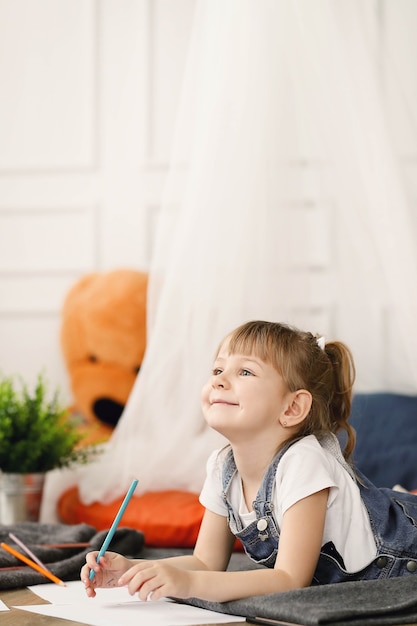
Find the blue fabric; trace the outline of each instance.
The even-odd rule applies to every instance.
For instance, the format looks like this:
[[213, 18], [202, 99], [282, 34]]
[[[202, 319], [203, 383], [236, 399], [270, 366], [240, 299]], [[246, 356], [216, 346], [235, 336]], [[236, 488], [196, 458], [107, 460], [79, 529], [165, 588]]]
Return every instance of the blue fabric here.
[[354, 395], [350, 420], [357, 433], [357, 441], [353, 459], [357, 468], [377, 486], [390, 488], [399, 483], [405, 488], [411, 490], [417, 489], [417, 396], [409, 396], [391, 393], [365, 393]]
[[368, 512], [377, 548], [377, 554], [373, 561], [362, 570], [354, 573], [346, 572], [343, 562], [333, 543], [329, 542], [322, 547], [317, 567], [314, 575], [313, 584], [324, 584], [362, 580], [372, 580], [411, 576], [415, 576], [417, 571], [417, 497], [413, 494], [400, 492], [385, 488], [377, 488], [362, 474], [358, 472], [358, 483], [363, 501]]

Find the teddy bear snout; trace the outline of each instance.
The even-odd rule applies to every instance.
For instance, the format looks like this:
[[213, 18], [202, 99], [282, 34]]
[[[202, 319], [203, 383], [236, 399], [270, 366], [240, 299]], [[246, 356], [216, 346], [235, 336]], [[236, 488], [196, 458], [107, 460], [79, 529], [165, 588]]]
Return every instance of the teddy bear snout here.
[[115, 427], [124, 409], [124, 405], [110, 398], [103, 397], [95, 401], [93, 405], [93, 411], [96, 416], [101, 422], [110, 426]]

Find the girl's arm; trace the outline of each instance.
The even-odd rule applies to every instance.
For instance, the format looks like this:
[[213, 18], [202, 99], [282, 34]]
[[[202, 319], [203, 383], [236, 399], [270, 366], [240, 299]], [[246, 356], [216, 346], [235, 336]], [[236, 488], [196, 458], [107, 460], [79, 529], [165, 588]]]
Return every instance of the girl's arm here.
[[203, 517], [195, 547], [192, 555], [183, 555], [175, 557], [170, 557], [162, 559], [158, 559], [156, 563], [167, 563], [186, 570], [196, 570], [221, 571], [226, 570], [233, 550], [235, 539], [228, 526], [227, 518], [212, 512], [206, 509]]
[[[132, 578], [135, 573], [146, 569], [149, 577], [152, 567], [160, 569], [162, 565], [166, 564], [167, 568], [175, 571], [182, 570], [191, 571], [202, 570], [226, 570], [229, 561], [235, 539], [228, 527], [227, 518], [206, 510], [201, 525], [199, 534], [193, 554], [155, 560], [129, 559], [117, 553], [107, 551], [97, 564], [96, 559], [99, 552], [93, 551], [86, 555], [86, 564], [82, 567], [80, 576], [85, 586], [86, 592], [89, 597], [96, 597], [95, 589], [99, 587], [112, 587], [126, 584]], [[89, 578], [90, 570], [95, 570], [95, 576], [91, 582]], [[135, 582], [130, 584], [133, 593], [139, 590], [139, 586], [133, 590]], [[143, 589], [140, 597], [149, 595]], [[122, 575], [127, 574], [126, 578]]]
[[274, 569], [262, 569], [234, 572], [225, 572], [235, 540], [227, 527], [226, 519], [209, 511], [205, 513], [199, 535], [193, 555], [153, 561], [140, 561], [122, 575], [119, 581], [119, 585], [127, 585], [131, 594], [138, 592], [140, 598], [156, 600], [165, 596], [172, 596], [180, 598], [197, 597], [208, 600], [222, 602], [247, 597], [285, 591], [310, 585], [315, 571], [321, 547], [327, 506], [328, 488], [301, 500], [288, 509], [284, 515], [280, 536], [279, 551]]

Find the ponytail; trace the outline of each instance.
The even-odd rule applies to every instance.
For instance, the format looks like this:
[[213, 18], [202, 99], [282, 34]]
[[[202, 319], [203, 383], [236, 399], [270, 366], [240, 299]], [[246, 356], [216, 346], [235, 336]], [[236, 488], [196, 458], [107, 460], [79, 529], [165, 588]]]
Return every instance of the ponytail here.
[[[355, 446], [356, 438], [355, 431], [348, 421], [351, 409], [353, 384], [355, 379], [355, 369], [352, 354], [346, 345], [338, 341], [326, 343], [324, 347], [317, 350], [317, 339], [311, 335], [312, 340], [306, 341], [306, 334], [303, 343], [307, 351], [307, 345], [310, 345], [310, 368], [305, 368], [306, 362], [302, 363], [305, 369], [304, 380], [298, 380], [299, 387], [309, 390], [312, 396], [312, 405], [308, 416], [301, 425], [300, 431], [295, 438], [312, 434], [319, 438], [330, 431], [335, 434], [342, 430], [346, 436], [346, 441], [343, 451], [344, 458], [349, 462]], [[314, 350], [314, 356], [311, 354]]]
[[352, 391], [355, 378], [355, 368], [352, 353], [346, 345], [340, 342], [329, 342], [325, 347], [325, 352], [331, 363], [333, 372], [334, 390], [333, 396], [330, 403], [330, 415], [333, 421], [333, 432], [344, 430], [347, 436], [347, 440], [343, 451], [345, 459], [349, 460], [354, 450], [356, 439], [355, 431], [348, 421], [350, 416], [352, 400]]

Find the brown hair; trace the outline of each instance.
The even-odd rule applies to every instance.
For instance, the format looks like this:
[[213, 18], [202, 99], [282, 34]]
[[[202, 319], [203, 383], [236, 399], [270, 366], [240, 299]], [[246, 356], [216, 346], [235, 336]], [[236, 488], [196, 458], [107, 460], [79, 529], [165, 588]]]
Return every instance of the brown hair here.
[[312, 403], [310, 411], [306, 419], [302, 422], [300, 430], [290, 440], [295, 440], [310, 434], [319, 436], [330, 431], [335, 433], [343, 429], [348, 437], [344, 450], [344, 457], [349, 460], [355, 445], [355, 431], [348, 422], [351, 409], [352, 391], [355, 375], [355, 369], [352, 354], [346, 345], [338, 341], [327, 342], [323, 350], [319, 345], [316, 336], [285, 324], [262, 321], [251, 321], [240, 326], [228, 336], [230, 353], [252, 354], [271, 364], [283, 378], [290, 392], [305, 389], [311, 393]]

